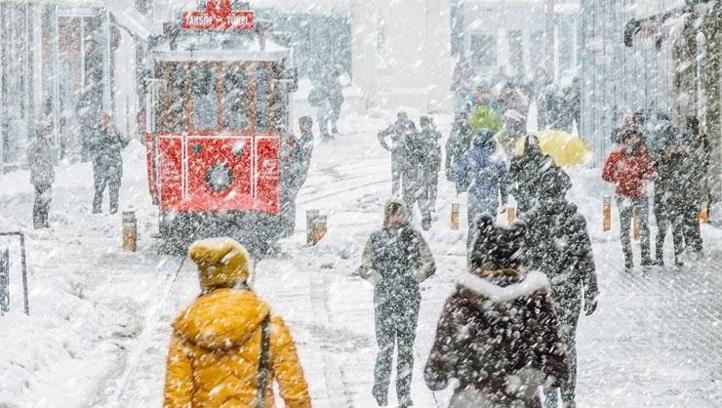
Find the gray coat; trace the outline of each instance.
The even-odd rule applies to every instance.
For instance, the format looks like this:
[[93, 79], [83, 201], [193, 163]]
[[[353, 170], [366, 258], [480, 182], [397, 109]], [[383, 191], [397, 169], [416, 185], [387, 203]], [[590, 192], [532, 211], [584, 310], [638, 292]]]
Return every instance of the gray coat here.
[[96, 178], [108, 178], [119, 181], [122, 177], [123, 173], [123, 166], [122, 151], [130, 141], [126, 139], [115, 129], [111, 135], [104, 126], [98, 126], [95, 131], [92, 143], [93, 149], [93, 163], [94, 173]]
[[51, 186], [55, 180], [55, 174], [53, 164], [53, 157], [52, 153], [53, 147], [52, 143], [48, 138], [42, 137], [37, 137], [28, 145], [26, 154], [31, 176], [31, 183], [36, 186]]
[[[372, 234], [364, 247], [359, 275], [373, 284], [382, 295], [388, 294], [389, 296], [418, 291], [418, 285], [436, 272], [436, 265], [432, 252], [420, 232], [416, 230], [410, 225], [406, 225], [397, 230], [388, 226], [386, 219], [384, 227]], [[402, 206], [402, 202], [395, 199], [388, 202], [386, 208], [395, 203]]]

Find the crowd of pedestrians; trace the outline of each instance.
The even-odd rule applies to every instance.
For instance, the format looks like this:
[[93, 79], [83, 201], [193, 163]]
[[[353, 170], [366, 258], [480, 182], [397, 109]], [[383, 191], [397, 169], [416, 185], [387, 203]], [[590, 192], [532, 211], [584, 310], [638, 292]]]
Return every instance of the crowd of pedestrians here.
[[[699, 256], [704, 249], [699, 224], [699, 215], [709, 204], [710, 196], [707, 182], [710, 162], [711, 150], [707, 137], [700, 128], [697, 117], [689, 116], [682, 127], [675, 125], [669, 115], [660, 113], [649, 119], [642, 113], [636, 113], [626, 118], [621, 126], [612, 133], [617, 146], [608, 156], [603, 166], [602, 177], [606, 181], [614, 184], [621, 230], [620, 235], [626, 268], [631, 269], [634, 265], [630, 233], [635, 220], [638, 225], [641, 242], [641, 266], [664, 265], [664, 245], [666, 237], [671, 229], [674, 251], [674, 265], [683, 266], [682, 254], [686, 252]], [[652, 258], [650, 219], [650, 208], [653, 203], [657, 229], [654, 258]]]

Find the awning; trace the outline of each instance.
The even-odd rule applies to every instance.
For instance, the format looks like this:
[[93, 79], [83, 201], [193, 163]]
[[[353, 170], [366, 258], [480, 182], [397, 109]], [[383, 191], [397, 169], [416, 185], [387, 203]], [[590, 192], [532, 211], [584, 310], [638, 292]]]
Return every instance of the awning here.
[[624, 34], [624, 43], [626, 47], [634, 47], [635, 36], [641, 39], [650, 39], [654, 41], [657, 49], [660, 49], [664, 40], [679, 38], [684, 28], [688, 18], [692, 18], [703, 17], [709, 9], [719, 2], [719, 0], [688, 0], [685, 6], [672, 9], [666, 12], [641, 19], [632, 19], [625, 25]]

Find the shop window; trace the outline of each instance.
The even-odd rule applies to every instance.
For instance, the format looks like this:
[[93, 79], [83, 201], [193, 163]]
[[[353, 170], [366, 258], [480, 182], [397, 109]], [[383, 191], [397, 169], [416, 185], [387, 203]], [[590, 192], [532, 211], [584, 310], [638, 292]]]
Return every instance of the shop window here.
[[217, 69], [212, 66], [206, 66], [200, 65], [194, 67], [191, 80], [191, 93], [193, 100], [193, 125], [196, 130], [210, 130], [218, 128], [217, 107]]
[[488, 67], [496, 65], [497, 61], [496, 38], [494, 35], [478, 34], [472, 34], [470, 38], [470, 49], [471, 61], [474, 67]]

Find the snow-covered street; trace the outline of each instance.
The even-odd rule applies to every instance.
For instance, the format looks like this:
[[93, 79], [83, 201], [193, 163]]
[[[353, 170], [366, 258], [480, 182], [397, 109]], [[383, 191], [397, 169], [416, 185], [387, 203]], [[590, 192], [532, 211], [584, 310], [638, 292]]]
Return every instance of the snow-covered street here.
[[[125, 151], [125, 174], [120, 207], [137, 211], [140, 233], [139, 252], [131, 254], [121, 251], [121, 216], [91, 216], [92, 182], [89, 164], [60, 167], [51, 214], [52, 231], [35, 232], [31, 228], [32, 189], [25, 171], [0, 176], [0, 228], [27, 231], [31, 317], [23, 316], [16, 283], [19, 272], [16, 249], [12, 250], [12, 312], [0, 318], [0, 407], [148, 407], [161, 405], [166, 356], [172, 320], [198, 293], [197, 276], [192, 264], [177, 257], [156, 254], [157, 212], [147, 194], [143, 146], [134, 141]], [[376, 346], [373, 325], [373, 288], [355, 274], [366, 237], [381, 224], [381, 209], [390, 192], [390, 158], [377, 142], [376, 133], [394, 118], [391, 112], [376, 117], [346, 116], [340, 125], [341, 137], [328, 143], [317, 142], [309, 179], [299, 196], [296, 234], [281, 243], [279, 252], [257, 262], [253, 288], [287, 320], [297, 343], [315, 407], [374, 407], [371, 389]], [[609, 190], [599, 179], [599, 169], [573, 169], [571, 197], [589, 221], [602, 293], [597, 313], [581, 320], [578, 338], [579, 362], [578, 407], [722, 407], [722, 262], [722, 232], [709, 226], [702, 227], [707, 247], [705, 260], [688, 260], [683, 269], [639, 268], [624, 273], [621, 249], [616, 235], [601, 232], [601, 195]], [[464, 231], [449, 230], [450, 203], [457, 198], [451, 186], [443, 182], [433, 229], [425, 235], [439, 264], [436, 275], [425, 284], [416, 347], [413, 395], [417, 407], [447, 407], [450, 392], [432, 394], [423, 383], [422, 372], [433, 339], [441, 307], [464, 266]], [[305, 212], [314, 208], [329, 215], [329, 234], [316, 248], [305, 245]], [[450, 117], [436, 118], [444, 134], [448, 134]], [[0, 247], [14, 247], [10, 240], [0, 240]]]

